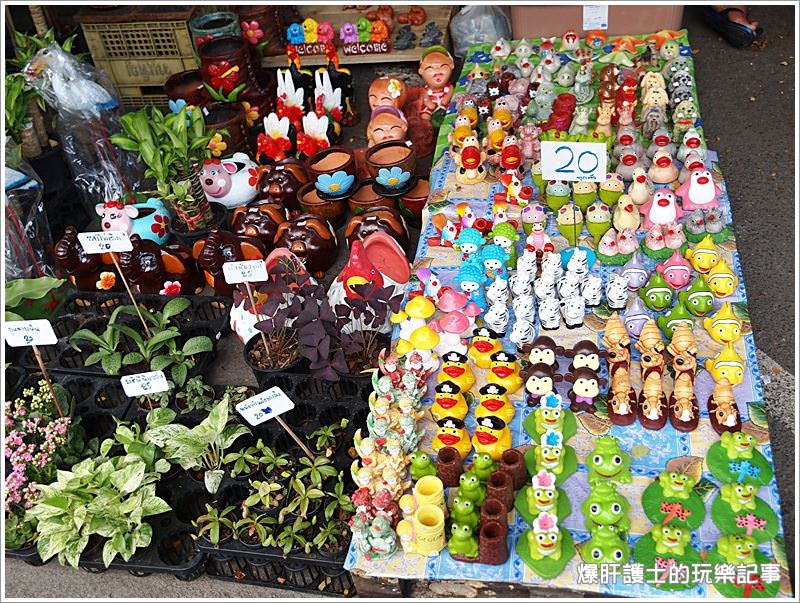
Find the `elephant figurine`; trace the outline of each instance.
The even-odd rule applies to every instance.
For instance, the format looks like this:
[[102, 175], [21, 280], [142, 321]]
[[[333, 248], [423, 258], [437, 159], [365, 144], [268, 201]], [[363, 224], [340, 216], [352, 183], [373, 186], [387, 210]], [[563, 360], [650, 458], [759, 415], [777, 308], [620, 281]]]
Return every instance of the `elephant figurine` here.
[[68, 273], [69, 281], [80, 290], [87, 291], [122, 291], [122, 282], [109, 254], [86, 254], [78, 238], [78, 230], [73, 226], [69, 226], [54, 248], [54, 254], [57, 264]]
[[95, 211], [100, 217], [100, 221], [103, 231], [125, 231], [130, 235], [137, 234], [143, 239], [147, 239], [159, 244], [165, 244], [169, 237], [169, 229], [170, 215], [161, 201], [155, 198], [149, 198], [146, 202], [126, 205], [119, 201], [114, 200], [96, 204]]
[[217, 227], [210, 229], [208, 237], [195, 242], [192, 249], [192, 255], [197, 261], [198, 265], [204, 272], [205, 280], [215, 291], [215, 295], [226, 296], [232, 296], [235, 285], [229, 285], [225, 280], [222, 267], [225, 262], [264, 259], [267, 254], [266, 249], [261, 241], [255, 238], [238, 236], [230, 232], [221, 230]]
[[356, 240], [363, 242], [372, 233], [382, 231], [394, 238], [403, 250], [407, 249], [409, 241], [409, 233], [404, 218], [398, 210], [385, 206], [376, 206], [367, 209], [351, 218], [345, 232], [348, 247], [352, 247], [352, 243]]
[[119, 263], [123, 274], [130, 284], [142, 293], [168, 295], [186, 295], [199, 294], [203, 287], [196, 263], [189, 248], [180, 244], [161, 246], [136, 234], [131, 234], [130, 239], [133, 249], [128, 252], [122, 252], [119, 256]]
[[302, 186], [307, 183], [309, 179], [304, 163], [292, 158], [288, 158], [261, 172], [257, 185], [258, 192], [256, 198], [251, 204], [278, 203], [287, 209], [292, 216], [300, 214], [301, 210], [297, 197], [297, 193]]
[[234, 210], [232, 220], [232, 231], [239, 236], [255, 237], [261, 241], [267, 250], [272, 250], [274, 246], [274, 241], [279, 225], [289, 220], [287, 209], [281, 205], [276, 203], [252, 204]]
[[306, 270], [319, 279], [323, 278], [326, 271], [336, 262], [338, 241], [336, 235], [329, 222], [325, 219], [315, 214], [302, 214], [280, 225], [275, 238], [275, 247], [287, 248], [304, 262]]

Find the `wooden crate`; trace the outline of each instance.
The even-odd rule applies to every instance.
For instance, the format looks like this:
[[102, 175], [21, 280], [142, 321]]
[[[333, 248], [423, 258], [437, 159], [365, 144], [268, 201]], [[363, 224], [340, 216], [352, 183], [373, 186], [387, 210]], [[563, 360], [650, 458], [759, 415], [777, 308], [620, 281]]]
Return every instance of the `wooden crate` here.
[[[325, 5], [299, 5], [298, 10], [303, 18], [312, 17], [318, 22], [327, 21], [331, 23], [336, 34], [335, 41], [339, 50], [340, 64], [400, 62], [418, 62], [424, 49], [419, 44], [425, 24], [411, 27], [417, 36], [416, 47], [405, 50], [392, 50], [388, 53], [348, 56], [340, 49], [341, 43], [338, 36], [340, 26], [346, 22], [354, 22], [369, 11], [377, 9], [377, 4], [360, 11], [353, 9], [343, 10], [343, 6]], [[449, 24], [453, 7], [446, 5], [425, 5], [426, 22], [435, 21], [443, 33], [442, 45], [449, 47]], [[265, 57], [261, 64], [266, 67], [285, 67], [288, 63], [285, 55], [273, 57]], [[325, 55], [309, 55], [301, 57], [301, 64], [310, 66], [325, 65]], [[411, 5], [393, 5], [395, 17], [395, 30], [389, 35], [392, 42], [400, 25], [396, 21], [396, 15], [408, 12]]]

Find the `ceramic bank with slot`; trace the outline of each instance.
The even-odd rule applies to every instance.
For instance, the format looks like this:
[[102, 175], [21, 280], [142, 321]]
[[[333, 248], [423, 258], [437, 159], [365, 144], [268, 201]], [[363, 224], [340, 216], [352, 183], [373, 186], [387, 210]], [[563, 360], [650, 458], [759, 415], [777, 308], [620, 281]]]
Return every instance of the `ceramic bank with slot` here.
[[78, 238], [85, 253], [91, 254], [132, 251], [133, 248], [127, 232], [123, 231], [106, 231], [102, 232], [86, 232], [78, 234]]
[[231, 285], [240, 283], [251, 282], [262, 282], [268, 280], [268, 274], [266, 264], [263, 260], [246, 260], [248, 261], [228, 262], [223, 264], [223, 271], [226, 282]]
[[13, 321], [5, 323], [5, 338], [9, 346], [14, 347], [21, 347], [37, 345], [55, 345], [57, 342], [57, 337], [49, 320], [43, 319], [23, 321]]
[[255, 426], [265, 422], [294, 408], [295, 406], [293, 402], [278, 386], [274, 386], [236, 405], [236, 410], [251, 426]]
[[541, 153], [542, 175], [545, 180], [578, 181], [589, 181], [600, 182], [604, 180], [607, 168], [607, 148], [604, 143], [588, 142], [545, 141], [541, 142]]
[[120, 381], [126, 395], [130, 397], [145, 396], [168, 391], [170, 387], [165, 375], [161, 370], [130, 375], [121, 377]]

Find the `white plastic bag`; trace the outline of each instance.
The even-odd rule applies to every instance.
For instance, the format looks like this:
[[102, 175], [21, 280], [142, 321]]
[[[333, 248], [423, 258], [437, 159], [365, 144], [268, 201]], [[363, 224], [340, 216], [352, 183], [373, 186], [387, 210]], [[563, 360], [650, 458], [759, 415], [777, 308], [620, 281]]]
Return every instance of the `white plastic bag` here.
[[470, 46], [474, 44], [493, 43], [500, 38], [511, 39], [511, 34], [510, 20], [504, 8], [493, 6], [468, 5], [464, 7], [450, 20], [450, 33], [455, 55], [459, 57], [464, 57]]

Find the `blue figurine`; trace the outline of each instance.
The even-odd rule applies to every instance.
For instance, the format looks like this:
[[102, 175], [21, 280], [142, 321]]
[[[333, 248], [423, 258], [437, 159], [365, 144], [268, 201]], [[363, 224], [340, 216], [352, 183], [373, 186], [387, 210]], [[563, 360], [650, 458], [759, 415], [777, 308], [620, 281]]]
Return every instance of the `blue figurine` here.
[[454, 245], [462, 254], [462, 262], [471, 261], [475, 259], [477, 253], [481, 247], [486, 241], [479, 230], [471, 227], [461, 229], [458, 238], [454, 241]]
[[508, 259], [508, 253], [498, 245], [493, 243], [483, 247], [478, 254], [486, 276], [491, 281], [499, 278], [508, 281], [508, 273], [505, 265]]
[[484, 295], [483, 286], [486, 281], [486, 276], [482, 273], [480, 268], [474, 263], [463, 263], [460, 268], [456, 278], [456, 282], [464, 293], [468, 296], [469, 300], [477, 305], [483, 311], [487, 310], [487, 303]]
[[286, 36], [289, 43], [294, 45], [301, 44], [305, 43], [305, 36], [303, 28], [300, 23], [293, 23], [288, 26]]

